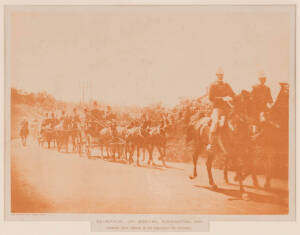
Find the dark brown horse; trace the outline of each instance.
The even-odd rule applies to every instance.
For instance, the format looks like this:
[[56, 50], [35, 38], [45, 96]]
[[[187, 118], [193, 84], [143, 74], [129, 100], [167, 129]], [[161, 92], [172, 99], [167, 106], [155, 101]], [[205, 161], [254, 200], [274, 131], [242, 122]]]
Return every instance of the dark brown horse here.
[[211, 117], [203, 117], [198, 120], [195, 120], [189, 128], [187, 132], [187, 141], [194, 140], [194, 149], [193, 158], [194, 170], [193, 175], [189, 178], [194, 179], [197, 175], [197, 168], [198, 156], [202, 151], [206, 152], [207, 158], [206, 163], [206, 167], [208, 175], [209, 183], [213, 188], [217, 187], [212, 174], [212, 165], [217, 156], [223, 155], [225, 160], [224, 167], [224, 180], [228, 183], [228, 167], [230, 162], [232, 163], [232, 167], [236, 174], [236, 178], [239, 182], [241, 192], [244, 192], [243, 183], [245, 172], [248, 168], [246, 159], [250, 159], [249, 156], [250, 152], [249, 148], [251, 139], [251, 127], [246, 114], [239, 109], [247, 107], [248, 97], [243, 93], [236, 97], [234, 104], [234, 108], [230, 111], [223, 125], [219, 125], [216, 133], [213, 138], [213, 142], [211, 144], [211, 148], [207, 150], [206, 148], [208, 144], [209, 129], [211, 122]]

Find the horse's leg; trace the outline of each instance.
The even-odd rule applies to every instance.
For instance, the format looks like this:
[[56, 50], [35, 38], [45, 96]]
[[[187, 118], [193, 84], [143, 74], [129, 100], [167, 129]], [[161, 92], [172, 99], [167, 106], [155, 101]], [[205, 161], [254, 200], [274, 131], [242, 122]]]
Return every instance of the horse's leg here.
[[142, 148], [142, 161], [146, 160], [145, 159], [145, 155], [146, 147], [144, 143], [141, 148]]
[[149, 156], [148, 161], [148, 165], [152, 164], [153, 160], [153, 156], [154, 146], [151, 144], [149, 144], [148, 147]]
[[213, 178], [212, 173], [212, 165], [214, 158], [214, 153], [209, 152], [208, 155], [206, 163], [206, 166], [209, 180], [209, 184], [214, 187], [216, 187], [216, 185]]
[[193, 154], [193, 176], [188, 177], [191, 179], [193, 179], [197, 177], [197, 164], [200, 150], [199, 152], [199, 148], [196, 148]]
[[167, 167], [166, 166], [164, 158], [164, 154], [163, 145], [162, 147], [159, 143], [157, 146], [157, 148], [159, 152], [159, 156], [160, 154], [159, 160], [161, 160], [163, 165], [163, 166]]
[[139, 161], [140, 154], [141, 146], [142, 145], [137, 145], [137, 161], [136, 159], [137, 163], [137, 166], [140, 166]]
[[112, 151], [112, 155], [114, 162], [116, 159], [117, 146], [114, 145], [111, 147]]
[[[227, 184], [229, 183], [228, 176], [228, 168], [230, 159], [228, 155], [226, 154], [223, 156], [225, 157], [224, 170], [224, 180]], [[237, 175], [236, 176], [237, 178]]]
[[129, 154], [128, 159], [128, 163], [131, 164], [133, 160], [133, 156], [132, 158], [133, 152], [132, 143], [129, 142], [127, 146], [128, 154]]
[[272, 154], [268, 153], [266, 155], [265, 169], [266, 168], [265, 178], [265, 182], [264, 187], [266, 189], [270, 189], [271, 187], [271, 180], [272, 164]]
[[75, 138], [72, 134], [71, 138], [72, 142], [72, 152], [75, 152]]
[[67, 153], [68, 153], [69, 145], [69, 137], [68, 134], [65, 138], [66, 152]]
[[250, 175], [251, 175], [252, 181], [254, 186], [258, 188], [259, 186], [258, 180], [254, 170], [255, 166], [254, 165], [254, 152], [250, 152], [249, 156], [249, 160], [247, 165], [247, 174]]
[[166, 168], [165, 157], [166, 159], [166, 144], [167, 143], [163, 142], [162, 147], [162, 154], [163, 152], [162, 161], [163, 164]]

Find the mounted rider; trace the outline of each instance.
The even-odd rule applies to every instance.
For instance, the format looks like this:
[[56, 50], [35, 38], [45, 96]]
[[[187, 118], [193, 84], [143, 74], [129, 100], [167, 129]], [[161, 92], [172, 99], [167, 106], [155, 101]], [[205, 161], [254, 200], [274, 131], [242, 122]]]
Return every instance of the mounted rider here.
[[25, 118], [24, 118], [21, 123], [21, 127], [20, 136], [24, 135], [28, 135], [29, 131], [29, 124], [27, 119]]
[[273, 98], [272, 100], [271, 92], [269, 87], [265, 85], [266, 81], [266, 77], [265, 73], [260, 73], [259, 76], [259, 84], [253, 86], [252, 89], [251, 94], [253, 105], [252, 113], [257, 124], [259, 121], [263, 121], [264, 117], [264, 114], [268, 112], [270, 109], [273, 103]]
[[223, 124], [225, 122], [225, 118], [228, 114], [229, 110], [233, 107], [231, 103], [233, 100], [235, 96], [235, 94], [229, 84], [223, 81], [224, 71], [220, 68], [216, 71], [217, 81], [213, 82], [209, 88], [209, 100], [211, 101], [213, 108], [211, 115], [212, 120], [209, 132], [209, 144], [208, 148], [210, 148], [212, 144], [213, 140], [213, 135], [215, 134], [219, 120], [221, 119]]

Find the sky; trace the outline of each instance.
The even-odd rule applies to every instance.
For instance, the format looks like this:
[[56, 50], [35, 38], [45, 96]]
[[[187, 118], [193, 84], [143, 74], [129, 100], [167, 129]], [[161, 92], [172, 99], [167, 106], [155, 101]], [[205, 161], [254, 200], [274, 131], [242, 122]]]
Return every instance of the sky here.
[[271, 87], [272, 95], [275, 99], [280, 87], [278, 82], [289, 82], [290, 58], [290, 42], [291, 24], [290, 11], [282, 10], [263, 11], [259, 9], [243, 8], [225, 8], [193, 6], [102, 6], [90, 8], [76, 7], [14, 9], [10, 11], [8, 29], [8, 68], [11, 86], [31, 92], [46, 91], [60, 100], [80, 102], [81, 94], [80, 84], [89, 83], [90, 88], [86, 90], [85, 99], [91, 98], [114, 105], [146, 105], [158, 102], [171, 106], [177, 104], [180, 97], [198, 97], [204, 95], [209, 85], [216, 79], [216, 71], [220, 66], [224, 71], [224, 80], [230, 84], [236, 93], [244, 89], [251, 90], [252, 85], [258, 82], [258, 74], [263, 71], [267, 76], [267, 85]]

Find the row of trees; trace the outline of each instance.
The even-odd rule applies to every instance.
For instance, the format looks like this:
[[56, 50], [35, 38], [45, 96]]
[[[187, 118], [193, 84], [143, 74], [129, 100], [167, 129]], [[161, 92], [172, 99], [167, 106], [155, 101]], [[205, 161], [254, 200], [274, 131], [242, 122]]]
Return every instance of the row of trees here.
[[55, 98], [51, 95], [45, 92], [40, 92], [36, 94], [31, 92], [25, 92], [21, 90], [19, 90], [15, 88], [11, 88], [11, 103], [14, 104], [25, 104], [35, 106], [33, 105], [38, 105], [43, 107], [47, 110], [49, 110], [53, 109], [57, 106], [57, 102]]

